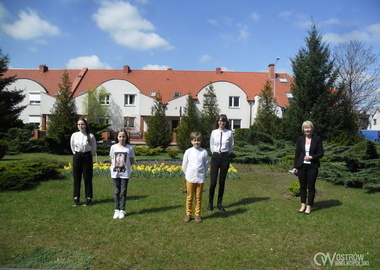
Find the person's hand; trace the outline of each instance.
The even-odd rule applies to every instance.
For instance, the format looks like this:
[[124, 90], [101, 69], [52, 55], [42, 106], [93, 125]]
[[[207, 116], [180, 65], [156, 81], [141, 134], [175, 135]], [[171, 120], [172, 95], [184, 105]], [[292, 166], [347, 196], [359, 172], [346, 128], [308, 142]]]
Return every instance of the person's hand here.
[[297, 174], [298, 172], [299, 171], [295, 168], [293, 168], [293, 174]]
[[312, 160], [312, 156], [306, 156], [305, 155], [304, 160], [308, 161]]

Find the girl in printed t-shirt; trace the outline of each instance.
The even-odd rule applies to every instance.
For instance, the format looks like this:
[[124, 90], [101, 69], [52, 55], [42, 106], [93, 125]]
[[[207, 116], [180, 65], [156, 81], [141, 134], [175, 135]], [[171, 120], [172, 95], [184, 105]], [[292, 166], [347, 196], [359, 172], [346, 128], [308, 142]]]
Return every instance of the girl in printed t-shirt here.
[[125, 129], [121, 129], [117, 134], [117, 139], [118, 143], [111, 146], [110, 150], [111, 164], [110, 171], [111, 169], [111, 177], [113, 181], [114, 189], [114, 195], [115, 207], [113, 219], [122, 219], [126, 216], [125, 208], [128, 184], [130, 176], [130, 168], [134, 161], [135, 154], [133, 149], [129, 141], [129, 136]]

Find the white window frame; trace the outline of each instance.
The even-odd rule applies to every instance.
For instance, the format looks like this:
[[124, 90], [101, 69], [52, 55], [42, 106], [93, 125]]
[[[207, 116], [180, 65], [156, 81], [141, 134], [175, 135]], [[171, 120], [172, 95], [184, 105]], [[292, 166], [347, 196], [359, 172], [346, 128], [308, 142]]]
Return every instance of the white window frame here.
[[103, 94], [105, 95], [100, 95], [99, 98], [100, 104], [103, 105], [110, 105], [110, 95], [108, 94]]
[[41, 103], [41, 93], [39, 92], [29, 92], [29, 104], [32, 105], [38, 105], [38, 107]]
[[124, 117], [124, 127], [128, 128], [126, 129], [135, 128], [135, 123], [136, 117], [130, 117], [126, 116], [128, 117]]
[[[136, 104], [136, 94], [124, 94], [124, 106], [135, 106]], [[131, 101], [131, 97], [133, 97], [132, 103]]]
[[[241, 128], [241, 124], [242, 120], [240, 119], [229, 119], [231, 130], [235, 130], [237, 128]], [[235, 121], [236, 123], [239, 122], [239, 125], [236, 127], [235, 128], [235, 124], [236, 126]]]
[[[229, 96], [229, 108], [240, 108], [240, 96]], [[237, 106], [236, 104], [237, 101]]]

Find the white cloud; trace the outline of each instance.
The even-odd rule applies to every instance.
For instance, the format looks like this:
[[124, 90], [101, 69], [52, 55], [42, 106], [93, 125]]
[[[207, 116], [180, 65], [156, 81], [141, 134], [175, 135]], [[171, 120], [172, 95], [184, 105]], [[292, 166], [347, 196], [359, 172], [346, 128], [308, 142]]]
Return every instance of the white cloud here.
[[320, 23], [317, 24], [322, 26], [325, 25], [333, 25], [344, 26], [348, 27], [353, 25], [356, 23], [353, 21], [341, 21], [340, 19], [334, 18], [330, 18], [330, 19], [323, 21]]
[[227, 16], [223, 16], [223, 18], [222, 18], [225, 25], [230, 26], [232, 25], [232, 19], [231, 18]]
[[218, 24], [217, 20], [213, 19], [208, 19], [208, 23], [209, 23], [215, 26], [218, 26]]
[[155, 65], [149, 64], [145, 66], [141, 69], [146, 70], [166, 70], [171, 67], [164, 65]]
[[71, 59], [69, 61], [66, 65], [67, 70], [68, 69], [81, 69], [84, 67], [86, 67], [90, 69], [112, 69], [112, 67], [106, 63], [101, 62], [97, 55], [93, 55], [91, 56], [83, 56]]
[[239, 35], [238, 40], [245, 40], [250, 36], [249, 32], [245, 29], [241, 29], [240, 31], [239, 29]]
[[200, 59], [199, 58], [199, 62], [204, 63], [205, 63], [211, 60], [213, 58], [209, 55], [202, 55]]
[[352, 40], [357, 40], [365, 42], [378, 41], [380, 40], [380, 24], [374, 24], [367, 27], [363, 30], [362, 31], [356, 30], [354, 30], [350, 32], [342, 34], [330, 33], [324, 34], [323, 38], [326, 42], [333, 43], [341, 43], [346, 42]]
[[366, 28], [366, 29], [369, 33], [371, 36], [373, 40], [380, 40], [380, 23], [376, 24], [374, 24], [367, 27]]
[[46, 21], [41, 19], [35, 11], [31, 9], [27, 9], [26, 11], [22, 10], [19, 13], [19, 19], [12, 24], [2, 24], [1, 29], [6, 33], [16, 39], [27, 40], [39, 38], [49, 36], [56, 36], [60, 34], [59, 28], [53, 25]]
[[0, 1], [0, 22], [4, 21], [6, 18], [7, 16], [8, 18], [8, 12], [4, 7], [2, 3]]
[[255, 12], [253, 13], [252, 13], [250, 17], [255, 21], [258, 22], [260, 21], [260, 16]]
[[235, 70], [230, 70], [226, 67], [221, 67], [221, 70], [224, 71], [233, 71]]
[[102, 1], [101, 6], [93, 16], [93, 18], [96, 22], [99, 28], [110, 34], [115, 41], [117, 43], [126, 47], [143, 50], [147, 50], [157, 48], [163, 48], [170, 49], [171, 47], [168, 42], [157, 34], [153, 32], [155, 29], [154, 25], [149, 21], [141, 17], [137, 9], [128, 2], [118, 2]]
[[290, 11], [283, 11], [285, 12], [281, 12], [279, 15], [279, 17], [280, 17], [286, 20], [289, 20], [292, 15], [292, 12]]

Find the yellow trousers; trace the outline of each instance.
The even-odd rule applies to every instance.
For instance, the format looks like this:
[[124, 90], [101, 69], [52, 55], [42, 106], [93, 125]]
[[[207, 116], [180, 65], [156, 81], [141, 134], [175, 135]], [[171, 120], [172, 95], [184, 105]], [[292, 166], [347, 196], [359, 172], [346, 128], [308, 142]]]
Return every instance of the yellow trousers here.
[[186, 204], [186, 215], [192, 215], [192, 208], [193, 200], [195, 197], [195, 216], [201, 216], [202, 195], [204, 183], [191, 183], [187, 181], [186, 182], [187, 193]]

